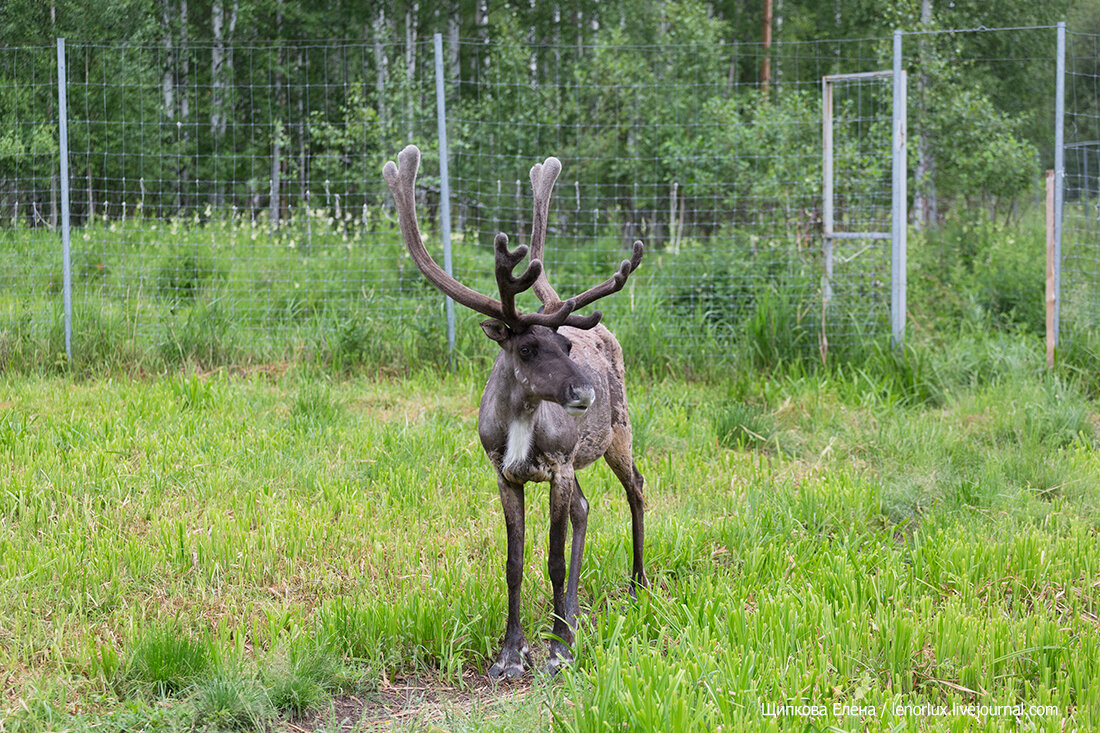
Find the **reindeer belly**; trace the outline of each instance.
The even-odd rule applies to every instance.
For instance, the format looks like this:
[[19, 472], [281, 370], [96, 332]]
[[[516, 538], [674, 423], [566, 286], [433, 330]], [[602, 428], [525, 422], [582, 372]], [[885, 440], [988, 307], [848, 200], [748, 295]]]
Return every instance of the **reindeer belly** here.
[[559, 471], [562, 465], [567, 462], [568, 457], [559, 456], [553, 457], [533, 452], [525, 456], [519, 461], [505, 461], [506, 453], [499, 451], [487, 451], [487, 455], [494, 468], [506, 479], [514, 483], [522, 484], [532, 482], [549, 482]]

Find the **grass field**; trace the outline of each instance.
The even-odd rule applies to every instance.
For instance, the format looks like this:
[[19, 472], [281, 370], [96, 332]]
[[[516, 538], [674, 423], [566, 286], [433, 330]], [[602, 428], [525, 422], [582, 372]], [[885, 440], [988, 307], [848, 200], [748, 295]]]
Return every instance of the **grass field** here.
[[[629, 385], [638, 462], [647, 479], [649, 592], [627, 595], [629, 521], [623, 490], [602, 463], [580, 475], [592, 508], [581, 585], [582, 618], [575, 665], [555, 679], [534, 674], [518, 685], [489, 688], [484, 675], [505, 623], [504, 527], [492, 473], [476, 439], [476, 404], [484, 376], [480, 368], [389, 378], [319, 371], [305, 366], [132, 377], [0, 374], [0, 730], [349, 730], [378, 728], [622, 730], [1090, 730], [1100, 727], [1100, 465], [1095, 390], [1081, 373], [1046, 374], [1035, 338], [997, 336], [927, 354], [808, 371], [798, 366], [696, 380], [636, 374]], [[530, 488], [523, 616], [532, 643], [549, 632], [551, 605], [546, 568], [546, 487]], [[972, 717], [954, 706], [984, 706]]]

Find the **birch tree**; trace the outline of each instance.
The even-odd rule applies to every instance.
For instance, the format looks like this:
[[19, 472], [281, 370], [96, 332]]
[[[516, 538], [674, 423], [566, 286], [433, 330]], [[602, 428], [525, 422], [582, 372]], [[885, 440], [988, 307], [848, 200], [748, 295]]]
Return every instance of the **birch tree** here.
[[[211, 25], [214, 42], [211, 51], [211, 78], [210, 127], [212, 140], [216, 150], [225, 135], [227, 126], [227, 115], [226, 106], [228, 101], [230, 81], [233, 76], [233, 51], [229, 43], [234, 35], [239, 9], [239, 0], [233, 0], [227, 12], [226, 7], [226, 0], [214, 0], [211, 15]], [[218, 184], [214, 196], [214, 205], [219, 208], [224, 205], [224, 189]]]

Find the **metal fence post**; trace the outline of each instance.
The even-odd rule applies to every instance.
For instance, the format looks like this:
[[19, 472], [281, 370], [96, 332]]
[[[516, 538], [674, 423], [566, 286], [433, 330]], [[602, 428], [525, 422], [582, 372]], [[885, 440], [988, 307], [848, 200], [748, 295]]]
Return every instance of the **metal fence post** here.
[[895, 30], [893, 37], [893, 100], [891, 238], [892, 242], [891, 267], [891, 326], [893, 347], [900, 347], [904, 342], [906, 319], [906, 251], [907, 215], [906, 100], [906, 75], [902, 65], [902, 35], [900, 30]]
[[826, 304], [831, 300], [833, 266], [832, 237], [834, 226], [833, 191], [833, 99], [833, 87], [828, 77], [824, 77], [822, 82], [823, 96], [822, 136], [823, 144], [823, 178], [822, 182], [823, 194], [824, 270], [823, 297]]
[[[444, 269], [448, 275], [453, 275], [451, 236], [450, 201], [446, 115], [444, 81], [444, 63], [441, 33], [435, 33], [433, 37], [434, 51], [438, 141], [440, 165], [440, 219], [444, 253]], [[454, 302], [449, 296], [445, 300], [448, 346], [452, 369], [454, 365], [455, 349], [455, 329]]]
[[822, 308], [819, 338], [819, 350], [822, 361], [826, 362], [828, 351], [827, 321], [828, 315], [828, 307], [832, 299], [832, 284], [834, 268], [833, 257], [833, 240], [832, 236], [834, 227], [833, 186], [833, 86], [828, 77], [822, 77], [823, 103], [822, 125], [823, 157], [822, 164], [823, 178], [822, 182], [823, 242]]
[[1063, 214], [1065, 167], [1064, 156], [1065, 85], [1066, 27], [1064, 21], [1057, 24], [1056, 58], [1055, 138], [1054, 185], [1054, 247], [1053, 262], [1054, 266], [1053, 281], [1054, 292], [1053, 317], [1053, 337], [1054, 347], [1058, 344], [1060, 329], [1060, 314], [1061, 294]]
[[72, 292], [71, 259], [70, 206], [67, 125], [67, 79], [65, 45], [65, 38], [57, 38], [58, 98], [59, 140], [61, 211], [62, 257], [62, 270], [64, 309], [64, 337], [66, 357], [72, 363]]

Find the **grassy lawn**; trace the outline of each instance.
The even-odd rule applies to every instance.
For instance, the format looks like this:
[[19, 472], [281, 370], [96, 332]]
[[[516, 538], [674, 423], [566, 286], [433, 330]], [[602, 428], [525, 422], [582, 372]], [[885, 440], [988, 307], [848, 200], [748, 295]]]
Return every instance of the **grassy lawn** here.
[[[476, 406], [484, 376], [479, 370], [388, 379], [332, 375], [303, 367], [145, 377], [0, 376], [0, 730], [347, 730], [369, 728], [632, 730], [1084, 730], [1100, 728], [1100, 456], [1096, 403], [1073, 378], [1045, 374], [1038, 350], [1006, 336], [973, 363], [953, 354], [936, 355], [946, 382], [873, 366], [745, 373], [702, 381], [639, 375], [629, 385], [639, 467], [647, 478], [647, 565], [653, 587], [633, 602], [627, 593], [629, 517], [621, 486], [602, 463], [579, 476], [592, 506], [581, 586], [582, 621], [575, 666], [553, 680], [536, 673], [517, 685], [489, 688], [484, 673], [503, 636], [505, 529], [492, 473], [476, 438]], [[524, 614], [528, 637], [544, 656], [551, 608], [546, 562], [546, 485], [529, 488]]]

